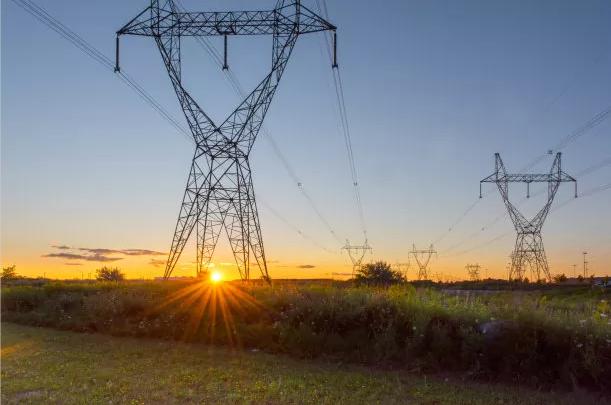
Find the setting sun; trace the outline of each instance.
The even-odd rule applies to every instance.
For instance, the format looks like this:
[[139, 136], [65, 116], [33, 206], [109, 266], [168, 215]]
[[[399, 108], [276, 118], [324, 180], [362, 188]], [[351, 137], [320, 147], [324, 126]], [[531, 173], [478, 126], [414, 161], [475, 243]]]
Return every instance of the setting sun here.
[[214, 272], [212, 272], [210, 278], [211, 282], [216, 283], [220, 282], [222, 279], [222, 275], [220, 272], [216, 271]]

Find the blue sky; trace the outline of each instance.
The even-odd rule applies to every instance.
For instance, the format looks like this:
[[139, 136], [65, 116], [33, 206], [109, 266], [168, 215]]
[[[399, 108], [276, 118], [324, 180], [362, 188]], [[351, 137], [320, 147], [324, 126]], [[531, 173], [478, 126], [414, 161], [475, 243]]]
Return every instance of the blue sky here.
[[[611, 3], [604, 1], [385, 1], [382, 6], [366, 1], [328, 1], [330, 20], [338, 26], [339, 58], [366, 220], [375, 258], [405, 261], [412, 243], [423, 246], [442, 236], [434, 271], [462, 277], [466, 262], [479, 262], [500, 276], [513, 246], [513, 234], [463, 255], [450, 256], [513, 230], [507, 217], [478, 232], [505, 210], [497, 192], [488, 194], [447, 236], [443, 233], [477, 197], [479, 180], [494, 171], [493, 153], [500, 152], [509, 170], [515, 172], [611, 104]], [[16, 263], [23, 272], [41, 273], [45, 269], [66, 276], [94, 268], [100, 263], [82, 263], [82, 267], [65, 265], [68, 261], [40, 257], [53, 251], [51, 244], [78, 247], [168, 251], [194, 146], [115, 77], [12, 2], [2, 2], [2, 264]], [[352, 193], [347, 157], [339, 127], [330, 65], [320, 34], [301, 36], [264, 124], [339, 237], [363, 242]], [[277, 275], [318, 276], [347, 269], [347, 258], [308, 205], [262, 133], [251, 157], [267, 254]], [[550, 216], [543, 232], [552, 273], [566, 272], [588, 249], [593, 272], [606, 273], [611, 263], [611, 190], [572, 202]], [[37, 2], [105, 54], [114, 55], [114, 32], [146, 6], [146, 1], [41, 1]], [[185, 79], [206, 111], [220, 121], [239, 102], [220, 70], [195, 43], [184, 43]], [[151, 40], [129, 37], [122, 39], [122, 67], [182, 123], [182, 115], [158, 53]], [[269, 69], [270, 38], [231, 38], [229, 64], [246, 88], [252, 88]], [[563, 167], [572, 175], [611, 156], [611, 118], [563, 149]], [[184, 1], [186, 8], [207, 10], [272, 8], [274, 1]], [[578, 179], [581, 191], [611, 182], [611, 165]], [[337, 253], [329, 254], [301, 237], [269, 211], [267, 204], [304, 232]], [[160, 270], [145, 261], [128, 264], [132, 276], [155, 276]], [[572, 197], [570, 185], [559, 190], [557, 203]], [[523, 208], [531, 214], [543, 201], [534, 197]], [[216, 262], [232, 262], [229, 252], [221, 247]], [[188, 248], [182, 258], [185, 264], [195, 259], [195, 252]], [[547, 171], [552, 159], [547, 159], [534, 170]], [[525, 190], [518, 185], [511, 194], [521, 199]], [[475, 235], [451, 251], [446, 250], [471, 235]]]

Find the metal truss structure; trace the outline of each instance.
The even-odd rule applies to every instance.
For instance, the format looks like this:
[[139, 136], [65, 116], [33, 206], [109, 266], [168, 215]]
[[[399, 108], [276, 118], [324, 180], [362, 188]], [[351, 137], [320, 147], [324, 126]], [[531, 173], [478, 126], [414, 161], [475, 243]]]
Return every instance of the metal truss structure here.
[[478, 264], [468, 264], [464, 267], [467, 271], [470, 280], [472, 281], [476, 281], [480, 280], [480, 272], [481, 266]]
[[437, 255], [437, 252], [434, 248], [432, 243], [428, 249], [416, 249], [415, 243], [413, 245], [413, 249], [409, 252], [414, 258], [418, 266], [417, 280], [429, 280], [428, 271], [428, 266], [433, 255]]
[[[523, 280], [528, 266], [531, 272], [531, 279], [535, 281], [540, 280], [542, 274], [550, 282], [551, 277], [542, 240], [541, 232], [542, 228], [560, 184], [564, 182], [575, 182], [575, 197], [577, 197], [577, 184], [576, 179], [562, 171], [561, 162], [561, 153], [557, 153], [549, 173], [539, 174], [508, 174], [499, 154], [495, 153], [495, 172], [489, 176], [480, 181], [480, 199], [482, 195], [482, 183], [496, 183], [517, 233], [517, 237], [514, 250], [511, 256], [511, 265], [509, 273], [509, 280]], [[527, 183], [527, 197], [530, 197], [530, 183], [548, 183], [548, 192], [547, 201], [541, 210], [531, 219], [526, 218], [509, 199], [509, 183]]]
[[397, 271], [400, 273], [407, 279], [408, 272], [411, 266], [411, 264], [409, 260], [409, 255], [408, 257], [408, 262], [396, 262], [392, 267]]
[[[197, 274], [207, 271], [221, 232], [225, 228], [242, 280], [249, 280], [252, 256], [264, 279], [269, 279], [252, 179], [249, 155], [299, 35], [324, 31], [336, 32], [336, 27], [301, 4], [300, 0], [279, 0], [274, 9], [258, 11], [182, 12], [172, 0], [151, 0], [150, 5], [117, 32], [116, 70], [119, 71], [119, 36], [126, 35], [153, 37], [158, 48], [196, 144], [195, 150], [164, 274], [165, 279], [170, 276], [193, 230], [197, 237]], [[227, 38], [236, 35], [269, 35], [273, 37], [271, 71], [220, 125], [213, 122], [183, 85], [181, 74], [181, 38], [220, 36], [224, 37], [225, 61], [223, 68], [227, 67]]]
[[363, 245], [350, 245], [350, 241], [346, 240], [346, 245], [341, 250], [346, 250], [353, 265], [352, 275], [353, 279], [357, 271], [361, 268], [362, 262], [365, 256], [369, 252], [370, 254], [373, 250], [366, 239]]

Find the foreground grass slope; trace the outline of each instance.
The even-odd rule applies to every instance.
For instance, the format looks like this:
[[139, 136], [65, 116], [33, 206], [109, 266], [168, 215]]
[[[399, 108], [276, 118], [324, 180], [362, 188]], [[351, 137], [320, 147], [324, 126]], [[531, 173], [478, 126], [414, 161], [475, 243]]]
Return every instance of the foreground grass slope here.
[[200, 345], [162, 341], [112, 337], [94, 334], [81, 334], [2, 323], [2, 403], [61, 403], [65, 404], [130, 403], [216, 403], [317, 404], [396, 403], [419, 404], [572, 404], [605, 403], [600, 399], [583, 395], [544, 393], [496, 385], [484, 385], [437, 377], [428, 378], [395, 371], [376, 370], [321, 362], [302, 361], [280, 356]]
[[609, 318], [609, 292], [586, 289], [579, 291], [477, 294], [445, 294], [429, 289], [415, 289], [409, 285], [400, 285], [389, 288], [355, 288], [348, 285], [333, 286], [288, 284], [273, 287], [226, 283], [215, 285], [200, 282], [180, 283], [139, 282], [135, 283], [51, 283], [40, 286], [2, 286], [2, 316], [5, 321], [84, 332], [224, 345], [237, 348], [252, 348], [304, 358], [320, 357], [350, 363], [399, 368], [426, 373], [451, 371], [479, 381], [504, 382], [546, 390], [572, 390], [582, 388], [611, 395], [611, 324]]

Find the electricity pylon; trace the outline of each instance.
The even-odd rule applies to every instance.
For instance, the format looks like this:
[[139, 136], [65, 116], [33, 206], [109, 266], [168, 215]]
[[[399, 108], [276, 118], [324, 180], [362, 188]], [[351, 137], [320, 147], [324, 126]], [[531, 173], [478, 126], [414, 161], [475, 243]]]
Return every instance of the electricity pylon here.
[[[117, 71], [119, 71], [119, 35], [147, 36], [154, 38], [196, 144], [195, 150], [165, 271], [164, 278], [170, 276], [192, 232], [196, 229], [197, 243], [197, 270], [198, 276], [208, 268], [221, 232], [225, 228], [242, 280], [249, 280], [252, 255], [264, 279], [269, 279], [252, 179], [249, 155], [298, 37], [303, 34], [325, 31], [336, 32], [336, 27], [301, 4], [300, 0], [292, 1], [279, 0], [274, 9], [259, 11], [181, 12], [172, 0], [151, 0], [150, 5], [117, 32]], [[212, 121], [183, 85], [181, 74], [181, 38], [220, 36], [224, 37], [225, 61], [223, 68], [227, 67], [227, 37], [235, 35], [271, 35], [273, 39], [271, 71], [228, 117], [219, 125]]]
[[[517, 237], [514, 250], [511, 257], [512, 261], [508, 279], [521, 280], [525, 278], [526, 266], [530, 266], [531, 278], [536, 281], [541, 279], [541, 274], [551, 282], [551, 277], [542, 241], [541, 230], [560, 184], [564, 182], [575, 182], [575, 197], [577, 197], [577, 184], [576, 179], [562, 171], [561, 164], [561, 153], [557, 153], [549, 173], [539, 174], [508, 174], [499, 154], [495, 153], [495, 172], [489, 176], [480, 181], [480, 198], [482, 198], [482, 183], [495, 183], [497, 186], [517, 232]], [[548, 198], [543, 208], [530, 220], [520, 213], [516, 206], [509, 200], [509, 183], [516, 182], [527, 183], [527, 197], [530, 197], [530, 183], [536, 183], [540, 182], [548, 184]]]
[[397, 262], [393, 265], [394, 269], [400, 273], [407, 279], [408, 272], [411, 266], [411, 264], [409, 260], [409, 255], [408, 257], [408, 261], [406, 262]]
[[413, 250], [409, 252], [414, 258], [418, 266], [417, 280], [428, 280], [428, 266], [430, 262], [431, 256], [438, 254], [431, 243], [430, 247], [427, 249], [423, 249], [417, 250], [415, 244], [413, 244]]
[[478, 281], [480, 278], [480, 272], [481, 266], [478, 264], [467, 264], [465, 267], [471, 281]]
[[366, 239], [363, 245], [350, 245], [350, 241], [346, 240], [346, 245], [341, 250], [346, 250], [352, 263], [353, 267], [352, 273], [352, 277], [354, 277], [356, 272], [361, 268], [362, 262], [367, 252], [372, 252], [372, 249], [367, 240]]

